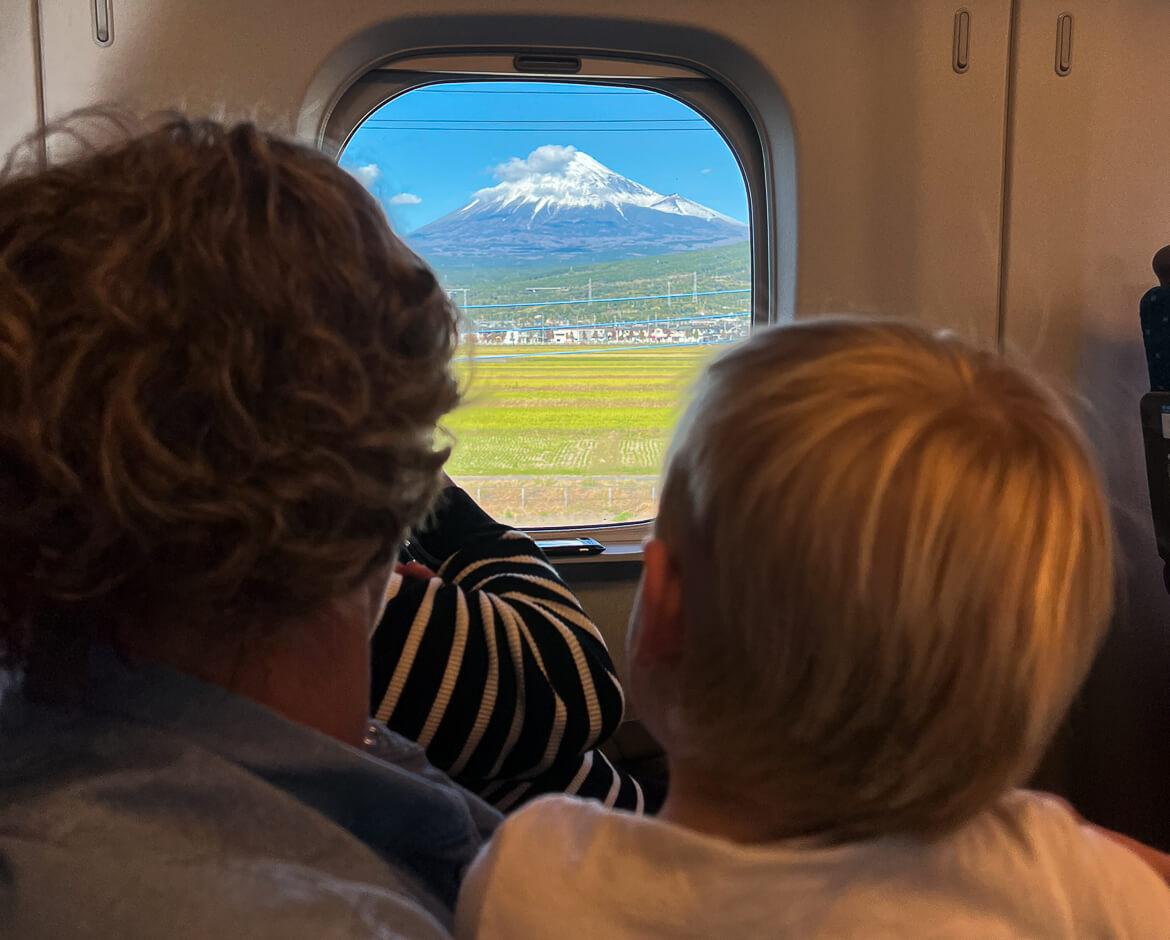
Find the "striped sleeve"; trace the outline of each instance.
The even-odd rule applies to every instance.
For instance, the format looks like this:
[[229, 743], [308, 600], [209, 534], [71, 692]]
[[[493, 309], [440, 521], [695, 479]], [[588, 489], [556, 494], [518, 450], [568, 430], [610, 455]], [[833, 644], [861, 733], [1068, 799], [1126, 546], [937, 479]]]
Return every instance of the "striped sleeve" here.
[[391, 728], [423, 745], [429, 759], [463, 785], [505, 810], [547, 791], [575, 793], [628, 809], [639, 809], [643, 798], [636, 782], [613, 767], [595, 747], [613, 733], [623, 716], [623, 694], [601, 635], [571, 592], [529, 537], [492, 521], [462, 490], [449, 488], [429, 526], [415, 540], [441, 563], [437, 577], [426, 580], [395, 575], [390, 585], [388, 606], [372, 638], [371, 713]]

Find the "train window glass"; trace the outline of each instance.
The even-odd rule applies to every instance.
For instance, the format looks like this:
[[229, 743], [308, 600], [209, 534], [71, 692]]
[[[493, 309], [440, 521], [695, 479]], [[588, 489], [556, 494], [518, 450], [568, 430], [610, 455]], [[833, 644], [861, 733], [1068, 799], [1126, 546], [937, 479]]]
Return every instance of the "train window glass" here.
[[469, 398], [446, 422], [457, 439], [448, 472], [495, 517], [521, 527], [588, 527], [644, 521], [655, 515], [662, 456], [687, 386], [703, 362], [722, 345], [746, 336], [752, 320], [752, 265], [748, 192], [737, 158], [718, 130], [689, 105], [655, 90], [610, 85], [527, 80], [442, 81], [407, 90], [372, 112], [348, 139], [339, 161], [377, 196], [398, 232], [433, 266], [467, 319], [458, 367], [471, 373]]

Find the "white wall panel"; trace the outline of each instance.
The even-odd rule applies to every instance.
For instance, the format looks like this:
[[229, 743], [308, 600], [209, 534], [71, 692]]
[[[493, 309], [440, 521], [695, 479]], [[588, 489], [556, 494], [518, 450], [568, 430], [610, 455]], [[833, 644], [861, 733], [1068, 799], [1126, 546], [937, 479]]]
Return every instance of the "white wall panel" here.
[[[1078, 1], [1020, 0], [1017, 31], [1019, 53], [1015, 65], [1004, 313], [1006, 344], [1084, 398], [1089, 429], [1101, 456], [1113, 495], [1123, 554], [1121, 609], [1113, 634], [1073, 720], [1071, 761], [1086, 808], [1107, 821], [1170, 847], [1170, 815], [1165, 811], [1170, 762], [1170, 609], [1153, 540], [1137, 407], [1148, 385], [1138, 320], [1138, 301], [1154, 281], [1149, 262], [1155, 250], [1170, 242], [1170, 123], [1165, 46], [1170, 33], [1170, 5], [1161, 0]], [[1072, 72], [1058, 78], [1054, 67], [1057, 16], [1067, 11], [1074, 15]]]
[[37, 127], [37, 88], [36, 81], [34, 4], [29, 0], [0, 0], [0, 79], [3, 89], [0, 95], [0, 155], [6, 154], [15, 143]]

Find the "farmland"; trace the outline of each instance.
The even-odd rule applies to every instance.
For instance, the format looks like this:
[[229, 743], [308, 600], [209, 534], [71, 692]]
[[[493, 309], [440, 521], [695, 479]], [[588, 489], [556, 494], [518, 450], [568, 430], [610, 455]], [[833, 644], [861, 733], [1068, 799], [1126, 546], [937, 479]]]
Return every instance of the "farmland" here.
[[459, 354], [457, 367], [467, 387], [463, 405], [444, 422], [456, 441], [448, 470], [494, 516], [520, 526], [590, 525], [648, 519], [656, 513], [658, 476], [667, 442], [690, 382], [720, 342], [746, 335], [750, 307], [750, 258], [747, 242], [697, 251], [590, 264], [498, 269], [469, 268], [441, 271], [443, 282], [465, 309], [464, 336], [474, 342]]
[[538, 346], [484, 349], [480, 355], [461, 356], [457, 366], [468, 387], [463, 404], [443, 423], [456, 439], [448, 471], [494, 515], [513, 524], [530, 526], [619, 522], [651, 517], [656, 504], [658, 475], [666, 443], [684, 400], [687, 387], [716, 346], [663, 345], [654, 347]]

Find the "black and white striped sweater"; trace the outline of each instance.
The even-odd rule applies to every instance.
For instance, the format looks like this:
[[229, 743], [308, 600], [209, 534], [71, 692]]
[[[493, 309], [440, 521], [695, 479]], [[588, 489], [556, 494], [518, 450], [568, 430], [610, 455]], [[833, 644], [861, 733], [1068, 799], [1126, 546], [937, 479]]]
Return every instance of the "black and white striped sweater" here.
[[596, 746], [611, 735], [623, 717], [623, 693], [599, 631], [530, 537], [495, 522], [463, 491], [451, 486], [441, 496], [430, 524], [411, 539], [442, 564], [431, 580], [394, 575], [389, 588], [389, 605], [373, 636], [371, 710], [375, 717], [423, 746], [431, 762], [505, 812], [544, 792], [562, 792], [596, 798], [609, 805], [640, 811], [644, 801], [638, 783], [612, 766]]

